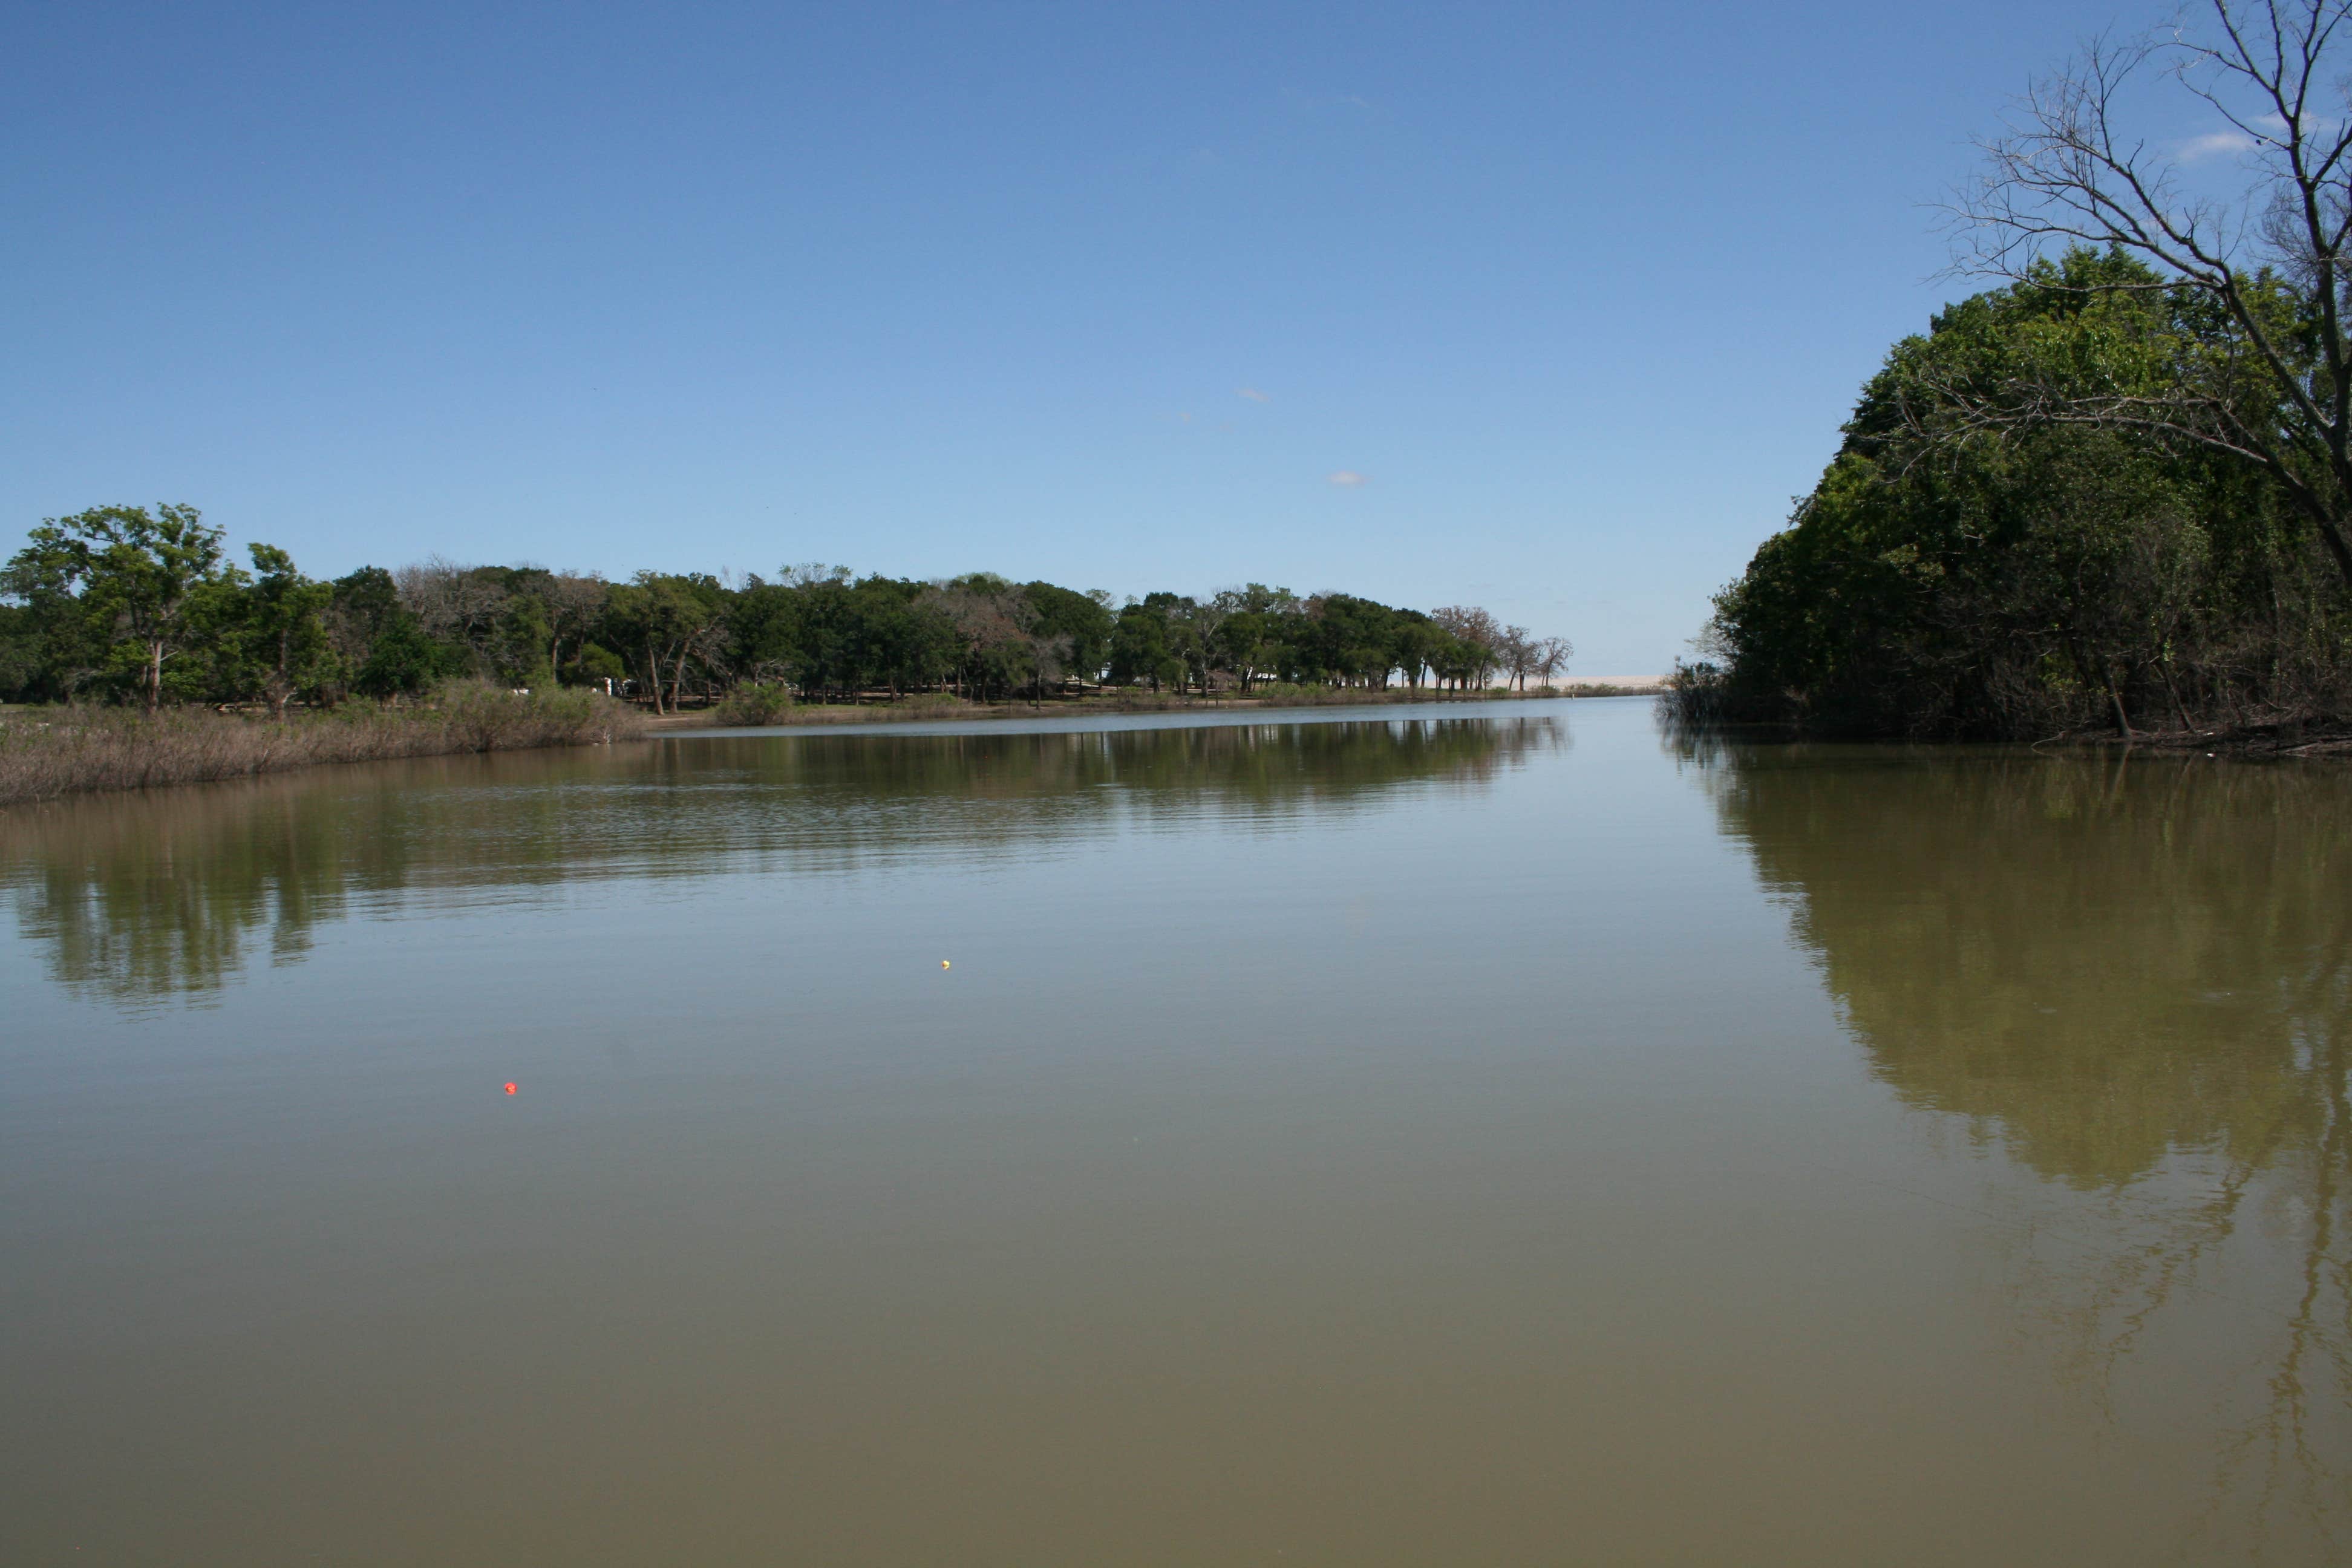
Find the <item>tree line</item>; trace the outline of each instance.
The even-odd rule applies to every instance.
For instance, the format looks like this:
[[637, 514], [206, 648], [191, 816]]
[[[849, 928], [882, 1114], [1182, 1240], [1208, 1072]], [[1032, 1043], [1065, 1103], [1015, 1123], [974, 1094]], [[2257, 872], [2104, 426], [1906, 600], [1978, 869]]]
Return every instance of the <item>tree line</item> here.
[[1338, 592], [1304, 596], [1255, 584], [1200, 598], [1160, 591], [1132, 599], [981, 573], [935, 581], [856, 575], [845, 567], [791, 566], [772, 577], [641, 572], [624, 581], [530, 566], [467, 566], [436, 558], [394, 570], [372, 565], [326, 582], [304, 576], [283, 549], [254, 543], [243, 566], [229, 558], [223, 531], [189, 506], [101, 507], [41, 522], [0, 573], [0, 700], [247, 704], [333, 704], [354, 697], [394, 701], [458, 679], [520, 687], [589, 686], [634, 696], [660, 712], [753, 689], [824, 700], [944, 691], [981, 701], [1046, 697], [1104, 684], [1179, 693], [1249, 692], [1269, 682], [1461, 691], [1556, 678], [1573, 651], [1564, 638], [1538, 637], [1472, 605], [1413, 611]]
[[[2216, 2], [2208, 31], [2168, 26], [2140, 39], [2106, 38], [2032, 88], [1951, 208], [1962, 268], [1998, 280], [1897, 343], [1863, 392], [1837, 454], [1790, 521], [1719, 596], [1680, 695], [1690, 716], [1785, 720], [1861, 732], [2035, 738], [2101, 727], [2119, 732], [2286, 730], [2352, 720], [2352, 37], [2346, 0], [2292, 0], [2255, 9]], [[2236, 156], [2234, 194], [2218, 196], [2219, 169], [2183, 170], [2177, 143], [2135, 131], [2124, 115], [2142, 84], [2179, 89]]]

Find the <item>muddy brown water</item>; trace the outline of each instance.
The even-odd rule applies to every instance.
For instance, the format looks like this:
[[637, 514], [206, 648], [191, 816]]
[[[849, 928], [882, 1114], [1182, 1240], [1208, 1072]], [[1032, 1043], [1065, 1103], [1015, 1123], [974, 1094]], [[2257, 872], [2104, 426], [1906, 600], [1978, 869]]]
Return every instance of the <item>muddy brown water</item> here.
[[0, 815], [0, 1563], [2320, 1563], [2352, 1559], [2352, 767], [1981, 752], [1677, 745], [1636, 700], [1381, 711], [668, 739], [637, 749], [392, 763]]

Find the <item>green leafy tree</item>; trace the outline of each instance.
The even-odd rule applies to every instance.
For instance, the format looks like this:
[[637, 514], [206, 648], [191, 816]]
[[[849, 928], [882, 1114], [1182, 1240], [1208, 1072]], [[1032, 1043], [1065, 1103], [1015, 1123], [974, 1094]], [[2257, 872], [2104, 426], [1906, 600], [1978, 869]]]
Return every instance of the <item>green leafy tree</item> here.
[[392, 621], [407, 612], [402, 604], [393, 574], [382, 567], [365, 566], [332, 582], [328, 613], [331, 637], [338, 654], [356, 664]]
[[818, 574], [804, 569], [787, 575], [784, 586], [791, 594], [795, 609], [792, 677], [805, 691], [856, 691], [862, 683], [862, 672], [855, 667], [863, 640], [859, 628], [860, 608], [852, 593], [845, 570]]
[[1061, 660], [1066, 671], [1088, 681], [1099, 679], [1108, 658], [1114, 618], [1103, 595], [1081, 593], [1041, 581], [1028, 584], [1022, 589], [1034, 613], [1033, 635], [1043, 639], [1059, 639], [1063, 647]]
[[248, 547], [255, 573], [245, 592], [241, 630], [246, 660], [258, 674], [258, 691], [280, 717], [296, 693], [314, 687], [331, 668], [332, 647], [324, 617], [335, 594], [332, 584], [311, 580], [299, 574], [288, 552], [276, 546], [256, 543]]
[[1391, 646], [1395, 637], [1395, 613], [1376, 602], [1345, 595], [1322, 595], [1311, 601], [1303, 645], [1318, 676], [1345, 683], [1384, 688], [1391, 669]]
[[1839, 452], [1782, 532], [1765, 542], [1740, 578], [1718, 595], [1705, 646], [1727, 668], [1705, 693], [1739, 717], [1787, 719], [1859, 732], [2037, 737], [2103, 721], [2123, 733], [2251, 712], [2285, 714], [2340, 704], [2352, 651], [2346, 597], [2309, 515], [2263, 472], [2169, 431], [2061, 418], [1988, 418], [1989, 398], [2081, 405], [2161, 398], [2205, 356], [2219, 319], [2209, 300], [2124, 255], [2078, 250], [1937, 314], [1927, 333], [1901, 341], [1864, 392]]
[[1223, 590], [1213, 601], [1222, 615], [1213, 633], [1219, 668], [1232, 671], [1245, 693], [1257, 679], [1284, 669], [1286, 664], [1297, 662], [1291, 644], [1304, 622], [1304, 605], [1289, 589], [1251, 583], [1241, 588]]
[[[866, 682], [884, 684], [893, 693], [930, 688], [943, 681], [954, 668], [962, 642], [954, 619], [909, 584], [883, 584], [883, 580], [870, 580], [855, 594], [859, 606], [859, 645]], [[1003, 650], [1009, 669], [1021, 667], [1021, 646]]]
[[1218, 665], [1233, 673], [1245, 695], [1256, 679], [1278, 656], [1279, 647], [1271, 634], [1265, 615], [1246, 611], [1229, 611], [1216, 633]]
[[[630, 583], [613, 586], [608, 598], [606, 622], [640, 659], [647, 692], [657, 714], [675, 710], [682, 696], [688, 668], [696, 660], [718, 654], [724, 645], [728, 605], [721, 584], [708, 574], [666, 574], [641, 571]], [[662, 691], [666, 681], [669, 689], [667, 701]]]
[[1109, 679], [1119, 684], [1147, 683], [1156, 692], [1165, 684], [1181, 683], [1186, 668], [1171, 648], [1168, 611], [1177, 595], [1160, 592], [1122, 607], [1114, 624], [1108, 659]]
[[1450, 605], [1432, 611], [1432, 620], [1450, 636], [1454, 645], [1449, 663], [1457, 685], [1483, 689], [1500, 660], [1504, 629], [1488, 611], [1477, 606]]
[[1440, 625], [1426, 648], [1427, 663], [1442, 687], [1449, 683], [1458, 690], [1466, 690], [1479, 679], [1490, 657], [1484, 649], [1464, 640]]
[[1427, 616], [1417, 611], [1402, 610], [1394, 613], [1386, 655], [1391, 667], [1402, 671], [1410, 689], [1418, 692], [1446, 636]]
[[1183, 663], [1187, 676], [1206, 696], [1209, 692], [1213, 671], [1230, 668], [1222, 630], [1232, 614], [1220, 600], [1197, 601], [1188, 596], [1177, 600], [1169, 609], [1171, 652]]
[[519, 688], [544, 688], [555, 684], [552, 651], [559, 642], [547, 597], [527, 590], [509, 593], [503, 601], [484, 648], [496, 676], [507, 685]]
[[[2126, 318], [2155, 300], [2173, 316], [2160, 374], [2081, 374], [2082, 364], [2020, 357], [2013, 378], [1990, 385], [1957, 375], [1938, 389], [1977, 426], [2024, 430], [2055, 424], [2119, 432], [2256, 474], [2311, 531], [2344, 587], [2352, 587], [2352, 8], [2342, 0], [2210, 1], [2201, 25], [2185, 12], [2143, 37], [2103, 34], [2065, 67], [2031, 85], [2002, 133], [1983, 142], [1984, 169], [1951, 207], [1959, 268], [2032, 289], [2044, 282], [2053, 252], [2112, 258], [2117, 272], [2086, 285], [2115, 299]], [[2181, 140], [2134, 117], [2183, 112], [2221, 119], [2236, 148], [2237, 194], [2217, 192], [2214, 174], [2185, 172]], [[2141, 87], [2181, 95], [2162, 108]]]
[[54, 560], [28, 549], [0, 570], [0, 598], [17, 602], [0, 605], [8, 670], [4, 689], [25, 700], [63, 700], [71, 699], [101, 677], [109, 659], [110, 626], [102, 626], [76, 595], [74, 579], [57, 569]]
[[332, 680], [380, 700], [423, 692], [440, 681], [471, 672], [471, 655], [462, 646], [431, 637], [417, 616], [403, 601], [394, 574], [382, 567], [363, 567], [333, 582], [325, 618], [331, 655]]
[[388, 622], [351, 680], [354, 691], [383, 700], [422, 693], [443, 680], [469, 673], [470, 660], [463, 648], [429, 637], [415, 616], [404, 614]]
[[601, 617], [611, 585], [599, 574], [532, 570], [520, 579], [517, 591], [532, 601], [546, 640], [542, 648], [534, 649], [533, 666], [559, 678], [566, 666], [565, 648], [572, 648], [575, 659], [590, 630]]
[[0, 604], [0, 700], [21, 700], [33, 690], [42, 673], [41, 641], [37, 618], [30, 606]]
[[617, 682], [626, 677], [626, 664], [614, 651], [593, 640], [580, 645], [577, 657], [566, 669], [575, 684], [604, 687], [607, 682]]
[[189, 616], [192, 599], [222, 568], [223, 530], [204, 523], [197, 508], [165, 504], [153, 509], [110, 506], [47, 521], [31, 531], [29, 543], [9, 563], [9, 578], [18, 593], [47, 601], [60, 610], [68, 598], [106, 647], [109, 668], [133, 684], [150, 713], [162, 703], [166, 664], [185, 651], [195, 630]]
[[730, 603], [726, 631], [727, 660], [739, 679], [757, 684], [801, 679], [806, 668], [804, 595], [788, 584], [768, 582], [754, 575]]

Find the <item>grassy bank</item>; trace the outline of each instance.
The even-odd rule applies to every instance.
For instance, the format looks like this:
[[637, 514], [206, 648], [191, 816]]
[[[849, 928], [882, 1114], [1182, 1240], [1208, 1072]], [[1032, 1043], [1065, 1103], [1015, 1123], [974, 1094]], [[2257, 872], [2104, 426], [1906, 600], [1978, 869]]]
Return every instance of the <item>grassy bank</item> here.
[[643, 736], [646, 721], [625, 705], [580, 689], [520, 696], [485, 686], [447, 688], [426, 703], [393, 710], [355, 703], [285, 721], [199, 709], [168, 710], [152, 717], [120, 708], [26, 708], [0, 711], [0, 805], [46, 799], [70, 793], [143, 788], [233, 778], [327, 763], [609, 742]]

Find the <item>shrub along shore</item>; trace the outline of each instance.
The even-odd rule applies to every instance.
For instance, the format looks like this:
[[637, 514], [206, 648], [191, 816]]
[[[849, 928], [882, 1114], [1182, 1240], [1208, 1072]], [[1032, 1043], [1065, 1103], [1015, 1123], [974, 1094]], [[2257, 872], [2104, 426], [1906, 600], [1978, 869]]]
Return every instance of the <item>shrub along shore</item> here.
[[131, 789], [217, 781], [320, 764], [622, 742], [644, 737], [647, 721], [631, 706], [583, 689], [524, 694], [478, 685], [447, 687], [418, 705], [394, 708], [352, 704], [278, 719], [196, 708], [166, 709], [152, 715], [123, 708], [82, 705], [23, 709], [0, 714], [0, 805], [44, 800], [69, 793]]

